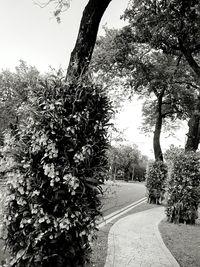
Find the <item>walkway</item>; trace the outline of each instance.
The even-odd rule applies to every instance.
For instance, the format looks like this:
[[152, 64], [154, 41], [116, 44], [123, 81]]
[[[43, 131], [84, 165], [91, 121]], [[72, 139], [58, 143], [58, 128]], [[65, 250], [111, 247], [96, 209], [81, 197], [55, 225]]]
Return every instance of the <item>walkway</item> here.
[[108, 238], [108, 246], [107, 257], [105, 267], [179, 267], [179, 265], [164, 244], [158, 230], [158, 224], [165, 216], [163, 207], [158, 207], [151, 209], [131, 215], [125, 217], [121, 219], [114, 224], [110, 230]]

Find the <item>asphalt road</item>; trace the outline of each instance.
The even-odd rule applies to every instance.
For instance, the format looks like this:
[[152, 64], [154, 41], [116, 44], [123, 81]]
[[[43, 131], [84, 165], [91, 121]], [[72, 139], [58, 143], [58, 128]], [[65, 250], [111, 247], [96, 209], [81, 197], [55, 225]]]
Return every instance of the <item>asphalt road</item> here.
[[145, 197], [146, 190], [145, 187], [144, 183], [134, 183], [120, 182], [112, 183], [110, 182], [103, 186], [104, 194], [104, 195], [102, 199], [102, 207], [103, 215], [105, 216], [130, 204], [144, 197]]

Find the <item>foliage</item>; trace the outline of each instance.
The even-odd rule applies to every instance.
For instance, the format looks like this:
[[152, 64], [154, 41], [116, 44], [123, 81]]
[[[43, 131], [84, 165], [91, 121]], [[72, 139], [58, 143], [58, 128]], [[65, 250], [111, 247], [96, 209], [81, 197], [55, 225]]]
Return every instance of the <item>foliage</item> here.
[[138, 165], [135, 166], [134, 171], [134, 175], [133, 179], [136, 181], [142, 182], [140, 181], [145, 181], [145, 176], [147, 164], [147, 158], [146, 161], [140, 161]]
[[100, 213], [101, 204], [99, 197], [107, 166], [107, 160], [105, 153], [108, 145], [107, 138], [107, 132], [108, 124], [111, 114], [109, 101], [99, 86], [94, 85], [87, 80], [77, 85], [69, 85], [57, 76], [48, 79], [34, 88], [35, 95], [27, 110], [29, 116], [21, 123], [14, 136], [7, 132], [4, 146], [2, 152], [6, 163], [9, 191], [7, 202], [7, 212], [5, 220], [6, 236], [6, 243], [13, 257], [10, 265], [23, 267], [28, 266], [46, 267], [57, 266], [83, 266], [90, 251], [90, 242], [95, 236], [96, 220]]
[[51, 4], [55, 7], [53, 7], [54, 11], [53, 14], [55, 17], [58, 23], [62, 22], [60, 17], [62, 12], [64, 12], [69, 8], [71, 0], [47, 0], [49, 1], [45, 1], [41, 2], [42, 1], [36, 1], [36, 2], [39, 6], [43, 8]]
[[198, 0], [187, 1], [183, 0], [165, 1], [167, 0], [153, 1], [146, 0], [136, 1], [131, 0], [129, 6], [125, 12], [124, 18], [128, 20], [131, 25], [135, 28], [135, 34], [139, 42], [150, 43], [152, 47], [156, 48], [161, 49], [166, 53], [171, 53], [177, 55], [179, 50], [182, 50], [182, 45], [191, 52], [199, 51], [200, 30], [199, 26], [200, 20], [200, 5]]
[[131, 146], [125, 145], [121, 145], [119, 146], [111, 146], [109, 150], [108, 151], [108, 157], [111, 173], [111, 179], [123, 179], [127, 180], [127, 181], [131, 179], [134, 180], [144, 180], [144, 175], [146, 168], [147, 161], [147, 157], [143, 156], [136, 145]]
[[100, 36], [97, 41], [91, 65], [92, 70], [100, 76], [108, 86], [118, 77], [121, 82], [121, 87], [118, 86], [118, 91], [119, 89], [126, 92], [127, 97], [131, 97], [136, 93], [143, 97], [148, 99], [148, 107], [144, 107], [144, 115], [150, 128], [155, 125], [156, 111], [155, 104], [158, 97], [161, 93], [164, 86], [165, 88], [162, 104], [162, 115], [164, 119], [170, 118], [173, 122], [177, 117], [183, 119], [188, 118], [191, 114], [191, 105], [194, 101], [195, 89], [198, 88], [196, 80], [193, 74], [185, 63], [180, 60], [179, 57], [164, 54], [161, 50], [153, 49], [149, 43], [141, 43], [137, 38], [135, 31], [136, 25], [130, 22], [127, 26], [119, 30], [113, 29], [105, 29], [105, 36]]
[[168, 186], [168, 199], [166, 211], [169, 222], [179, 223], [183, 223], [194, 224], [198, 216], [198, 212], [197, 212], [200, 201], [200, 158], [197, 153], [191, 152], [186, 153], [178, 151], [178, 153], [175, 153], [173, 157], [173, 163], [171, 166], [169, 177]]
[[[29, 66], [23, 61], [20, 61], [20, 65], [16, 67], [15, 72], [12, 72], [8, 70], [3, 70], [0, 74], [0, 107], [1, 111], [0, 122], [0, 143], [3, 143], [3, 131], [9, 128], [15, 129], [22, 118], [26, 112], [22, 115], [21, 111], [25, 103], [26, 105], [31, 97], [32, 97], [30, 88], [34, 87], [37, 82], [39, 77], [39, 73], [35, 67]], [[19, 113], [20, 110], [20, 115]]]
[[164, 197], [164, 195], [166, 188], [167, 170], [167, 166], [161, 161], [156, 161], [154, 162], [149, 164], [146, 174], [146, 186], [147, 190], [148, 200], [149, 203], [160, 204]]
[[179, 154], [182, 154], [184, 151], [184, 149], [180, 147], [177, 147], [173, 145], [170, 145], [169, 149], [166, 150], [164, 156], [164, 157], [166, 161], [168, 165], [169, 163], [169, 167], [172, 163], [173, 165], [173, 161], [175, 157]]
[[197, 83], [186, 63], [181, 60], [179, 56], [165, 54], [160, 49], [156, 49], [152, 47], [150, 42], [148, 43], [141, 42], [136, 35], [137, 31], [134, 29], [138, 26], [131, 21], [127, 26], [119, 30], [109, 29], [105, 29], [105, 36], [101, 36], [98, 40], [96, 46], [91, 67], [103, 80], [109, 87], [113, 80], [115, 82], [117, 77], [121, 82], [121, 86], [116, 87], [116, 91], [122, 91], [124, 95], [130, 98], [136, 93], [141, 97], [147, 99], [144, 103], [143, 108], [143, 117], [144, 117], [142, 130], [148, 131], [154, 131], [154, 152], [156, 160], [162, 160], [162, 152], [160, 144], [160, 135], [164, 126], [170, 133], [178, 127], [180, 120], [189, 118], [193, 110], [193, 105], [196, 94]]

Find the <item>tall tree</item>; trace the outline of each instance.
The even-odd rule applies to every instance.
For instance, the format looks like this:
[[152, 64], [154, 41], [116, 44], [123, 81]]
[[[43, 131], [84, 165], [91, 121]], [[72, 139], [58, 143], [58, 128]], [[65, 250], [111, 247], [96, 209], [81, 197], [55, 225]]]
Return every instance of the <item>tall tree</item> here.
[[[72, 52], [69, 63], [66, 76], [66, 80], [71, 83], [82, 78], [87, 72], [88, 68], [96, 41], [99, 26], [101, 19], [109, 4], [113, 0], [89, 0], [87, 4], [84, 9], [81, 20], [77, 38], [76, 43]], [[54, 4], [54, 14], [58, 22], [60, 22], [60, 16], [62, 12], [66, 10], [69, 6], [71, 0], [45, 0], [44, 4], [38, 3], [42, 8], [50, 4]]]
[[[131, 26], [127, 26], [121, 30], [106, 30], [106, 35], [98, 39], [91, 66], [106, 83], [114, 78], [119, 77], [123, 85], [123, 91], [125, 90], [127, 96], [131, 97], [135, 92], [149, 99], [150, 95], [154, 95], [154, 99], [151, 103], [150, 109], [145, 114], [146, 120], [148, 127], [154, 125], [154, 132], [153, 143], [155, 159], [156, 161], [163, 160], [162, 150], [160, 143], [160, 137], [163, 125], [167, 121], [173, 120], [177, 117], [182, 118], [188, 117], [188, 105], [194, 99], [193, 94], [194, 90], [185, 90], [186, 82], [188, 82], [187, 86], [191, 87], [195, 82], [191, 74], [183, 63], [178, 69], [177, 62], [180, 64], [179, 56], [166, 55], [159, 50], [152, 49], [150, 45], [146, 44], [137, 43], [134, 35], [134, 31]], [[186, 100], [189, 101], [187, 105]]]
[[81, 21], [78, 35], [76, 43], [71, 55], [66, 78], [68, 80], [78, 79], [85, 75], [87, 71], [92, 55], [96, 40], [98, 30], [101, 19], [103, 15], [111, 0], [89, 0], [89, 1], [84, 10]]
[[[197, 76], [199, 83], [200, 81], [200, 67], [199, 63], [200, 41], [200, 4], [198, 0], [186, 1], [188, 0], [177, 0], [173, 1], [165, 0], [144, 0], [140, 1], [131, 1], [125, 13], [124, 18], [127, 19], [134, 29], [135, 31], [135, 37], [139, 42], [148, 43], [153, 47], [158, 49], [162, 49], [164, 53], [182, 56]], [[188, 138], [185, 149], [188, 150], [192, 150], [197, 151], [199, 140], [200, 100], [198, 96], [194, 104], [195, 108], [189, 122], [189, 127]]]

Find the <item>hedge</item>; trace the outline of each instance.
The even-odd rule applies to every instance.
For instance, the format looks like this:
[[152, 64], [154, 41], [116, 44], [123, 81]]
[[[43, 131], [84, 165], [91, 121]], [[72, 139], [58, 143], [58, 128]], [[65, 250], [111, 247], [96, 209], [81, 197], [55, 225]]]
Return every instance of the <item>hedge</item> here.
[[177, 223], [181, 223], [194, 224], [196, 219], [198, 218], [198, 206], [200, 202], [200, 158], [198, 154], [194, 152], [181, 153], [179, 152], [174, 156], [173, 163], [171, 167], [170, 172], [168, 184], [168, 198], [166, 211], [167, 217], [169, 222]]
[[5, 139], [5, 144], [2, 152], [7, 165], [6, 174], [9, 180], [8, 185], [9, 189], [5, 221], [5, 240], [11, 254], [12, 259], [9, 266], [22, 267], [28, 266], [33, 267], [60, 267], [83, 266], [88, 259], [91, 248], [90, 244], [95, 237], [96, 221], [101, 212], [101, 203], [99, 198], [107, 167], [107, 159], [105, 153], [108, 146], [107, 135], [108, 123], [111, 116], [111, 105], [101, 88], [85, 80], [77, 85], [68, 85], [59, 77], [54, 76], [40, 83], [37, 88], [32, 88], [32, 96], [31, 105], [26, 109], [29, 114], [24, 122], [18, 128], [14, 134], [8, 132]]
[[150, 203], [157, 204], [161, 204], [162, 200], [164, 199], [164, 195], [166, 187], [167, 170], [167, 166], [161, 161], [155, 161], [148, 166], [146, 174], [146, 183], [148, 202]]

